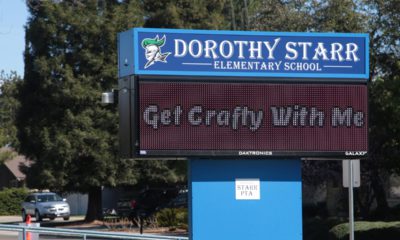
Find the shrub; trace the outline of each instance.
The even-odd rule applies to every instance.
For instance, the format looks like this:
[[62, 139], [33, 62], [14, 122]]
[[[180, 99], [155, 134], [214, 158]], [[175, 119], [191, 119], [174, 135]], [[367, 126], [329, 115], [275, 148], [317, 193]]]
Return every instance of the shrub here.
[[[355, 222], [355, 239], [372, 240], [383, 240], [381, 239], [390, 240], [398, 240], [400, 235], [400, 222]], [[348, 223], [343, 223], [333, 227], [330, 231], [330, 240], [344, 240], [349, 238], [349, 232]]]
[[0, 215], [19, 215], [21, 212], [21, 204], [28, 194], [28, 190], [24, 188], [7, 188], [1, 191], [0, 192]]
[[178, 227], [181, 228], [187, 229], [188, 223], [188, 213], [186, 208], [165, 208], [158, 212], [157, 211], [156, 218], [158, 223], [160, 227], [169, 227], [170, 229]]

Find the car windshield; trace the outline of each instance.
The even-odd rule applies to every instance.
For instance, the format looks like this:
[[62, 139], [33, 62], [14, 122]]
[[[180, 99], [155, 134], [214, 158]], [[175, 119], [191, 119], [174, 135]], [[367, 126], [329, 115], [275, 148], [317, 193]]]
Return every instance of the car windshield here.
[[58, 201], [62, 201], [63, 199], [59, 196], [55, 194], [47, 194], [43, 195], [39, 195], [37, 196], [38, 202], [47, 202]]

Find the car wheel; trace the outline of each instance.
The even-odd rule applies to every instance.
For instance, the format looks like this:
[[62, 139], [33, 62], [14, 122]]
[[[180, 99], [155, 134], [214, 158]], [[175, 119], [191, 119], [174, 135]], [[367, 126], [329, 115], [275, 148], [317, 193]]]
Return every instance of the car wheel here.
[[24, 210], [22, 210], [22, 221], [25, 222], [26, 222], [27, 214], [26, 216], [26, 211]]
[[42, 221], [42, 217], [37, 209], [35, 212], [35, 218], [37, 222], [40, 221]]
[[68, 217], [63, 217], [64, 220], [67, 221], [70, 219], [70, 216], [66, 216]]

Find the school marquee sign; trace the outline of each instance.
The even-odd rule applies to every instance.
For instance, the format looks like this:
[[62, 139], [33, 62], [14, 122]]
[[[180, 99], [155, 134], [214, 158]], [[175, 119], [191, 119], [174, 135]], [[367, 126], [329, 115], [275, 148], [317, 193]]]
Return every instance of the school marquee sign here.
[[367, 87], [363, 85], [301, 84], [224, 83], [162, 82], [143, 81], [139, 83], [139, 128], [140, 155], [187, 156], [205, 155], [234, 156], [295, 156], [299, 154], [310, 156], [366, 156], [368, 147], [367, 136], [368, 124]]
[[230, 76], [263, 77], [306, 78], [361, 79], [368, 80], [368, 36], [364, 34], [308, 33], [243, 32], [163, 29], [154, 29], [136, 28], [131, 31], [122, 34], [131, 34], [135, 42], [132, 51], [134, 61], [131, 72], [140, 75], [175, 75], [198, 76]]
[[368, 34], [249, 32], [135, 28], [119, 34], [119, 39], [120, 141], [129, 156], [185, 156], [258, 157], [281, 156], [308, 157], [318, 156], [331, 157], [365, 157], [368, 152], [368, 114], [367, 83], [369, 76]]

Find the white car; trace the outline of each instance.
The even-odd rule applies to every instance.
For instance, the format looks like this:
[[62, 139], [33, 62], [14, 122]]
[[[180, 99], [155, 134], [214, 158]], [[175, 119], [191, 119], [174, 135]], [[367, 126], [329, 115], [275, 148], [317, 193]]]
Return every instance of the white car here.
[[69, 220], [70, 216], [70, 207], [66, 200], [61, 197], [55, 193], [49, 192], [42, 192], [38, 193], [32, 193], [28, 195], [22, 204], [22, 218], [24, 222], [28, 214], [35, 217], [36, 221], [40, 221], [44, 218], [49, 218], [51, 221], [58, 217], [61, 217], [65, 220]]

